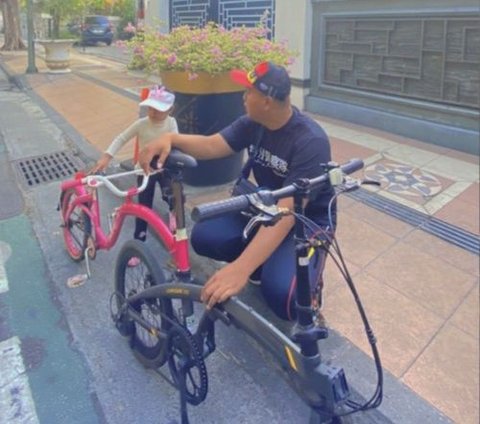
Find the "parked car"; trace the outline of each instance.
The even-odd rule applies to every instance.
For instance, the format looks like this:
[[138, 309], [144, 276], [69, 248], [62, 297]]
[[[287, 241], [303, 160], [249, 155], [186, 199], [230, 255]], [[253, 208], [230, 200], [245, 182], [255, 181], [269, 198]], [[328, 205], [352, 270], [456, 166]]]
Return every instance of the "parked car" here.
[[72, 21], [68, 22], [66, 26], [68, 31], [73, 35], [76, 36], [80, 36], [81, 32], [82, 24], [80, 21], [73, 20], [75, 21]]
[[113, 31], [113, 27], [109, 20], [106, 16], [94, 15], [96, 16], [86, 16], [82, 25], [81, 30], [81, 41], [83, 45], [90, 44], [95, 44], [98, 42], [103, 42], [109, 45], [112, 43], [114, 34]]

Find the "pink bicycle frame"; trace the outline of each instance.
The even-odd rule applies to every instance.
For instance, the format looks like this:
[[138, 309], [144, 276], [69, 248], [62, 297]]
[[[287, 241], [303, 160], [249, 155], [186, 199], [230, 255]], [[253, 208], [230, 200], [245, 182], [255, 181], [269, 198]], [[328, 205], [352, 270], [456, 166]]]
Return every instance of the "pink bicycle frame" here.
[[95, 187], [86, 188], [83, 176], [79, 175], [74, 179], [65, 181], [61, 185], [62, 192], [68, 189], [74, 189], [77, 196], [69, 206], [66, 215], [72, 212], [75, 207], [80, 207], [89, 217], [91, 221], [94, 233], [93, 238], [96, 248], [108, 250], [115, 245], [118, 239], [124, 220], [128, 216], [132, 216], [146, 221], [150, 227], [158, 236], [173, 259], [178, 272], [185, 273], [190, 271], [188, 236], [186, 228], [176, 228], [176, 218], [168, 227], [161, 217], [151, 209], [143, 205], [133, 202], [132, 197], [140, 191], [136, 188], [130, 188], [124, 202], [115, 211], [111, 229], [108, 234], [103, 231], [100, 218], [99, 205], [97, 198], [97, 191]]

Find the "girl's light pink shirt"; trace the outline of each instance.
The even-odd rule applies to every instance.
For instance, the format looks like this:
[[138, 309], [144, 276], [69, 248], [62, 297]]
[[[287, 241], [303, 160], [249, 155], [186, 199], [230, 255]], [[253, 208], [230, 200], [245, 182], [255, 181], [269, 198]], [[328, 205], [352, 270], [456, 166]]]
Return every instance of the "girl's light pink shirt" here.
[[147, 117], [141, 118], [136, 121], [114, 139], [106, 151], [112, 158], [121, 148], [124, 145], [133, 138], [138, 136], [140, 150], [151, 141], [158, 138], [163, 134], [170, 132], [178, 133], [178, 126], [175, 118], [168, 116], [165, 120], [159, 123], [154, 123]]

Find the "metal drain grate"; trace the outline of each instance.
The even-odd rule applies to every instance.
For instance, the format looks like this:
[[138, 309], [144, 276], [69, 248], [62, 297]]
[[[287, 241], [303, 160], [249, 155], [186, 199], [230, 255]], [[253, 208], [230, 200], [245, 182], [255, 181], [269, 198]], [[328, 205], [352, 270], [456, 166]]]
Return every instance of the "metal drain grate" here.
[[349, 196], [365, 204], [403, 221], [413, 226], [421, 229], [448, 242], [464, 249], [472, 253], [479, 255], [480, 251], [480, 236], [443, 221], [412, 209], [391, 200], [374, 193], [361, 189], [352, 192], [348, 193]]
[[15, 167], [22, 180], [23, 185], [27, 188], [33, 187], [41, 184], [71, 177], [77, 171], [85, 167], [84, 163], [70, 152], [66, 151], [61, 151], [50, 154], [27, 158], [14, 162]]

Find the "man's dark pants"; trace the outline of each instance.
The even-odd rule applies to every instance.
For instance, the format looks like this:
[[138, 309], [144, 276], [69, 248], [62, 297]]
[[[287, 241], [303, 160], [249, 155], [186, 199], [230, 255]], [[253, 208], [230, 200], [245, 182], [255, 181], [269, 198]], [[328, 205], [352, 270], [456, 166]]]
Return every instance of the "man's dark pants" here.
[[[295, 307], [296, 289], [294, 236], [292, 230], [281, 244], [260, 268], [255, 271], [251, 278], [261, 279], [261, 290], [267, 304], [280, 318], [288, 320], [296, 319]], [[237, 213], [232, 213], [221, 217], [208, 220], [195, 224], [192, 231], [191, 242], [196, 253], [219, 261], [231, 262], [238, 258], [250, 241], [251, 235], [247, 241], [242, 239], [242, 233], [248, 221], [247, 217]], [[322, 275], [326, 254], [323, 249], [316, 249], [315, 253], [310, 260], [310, 276], [312, 295], [318, 285], [320, 291], [323, 286]]]

